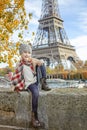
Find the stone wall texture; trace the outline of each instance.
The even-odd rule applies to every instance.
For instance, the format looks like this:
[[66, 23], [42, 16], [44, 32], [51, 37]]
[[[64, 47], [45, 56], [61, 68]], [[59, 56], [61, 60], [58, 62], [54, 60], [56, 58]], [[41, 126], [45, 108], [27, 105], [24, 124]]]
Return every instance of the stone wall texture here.
[[[40, 121], [44, 122], [45, 124], [45, 126], [44, 130], [87, 130], [87, 89], [85, 88], [77, 89], [79, 88], [62, 88], [58, 89], [52, 89], [52, 90], [47, 92], [41, 91], [40, 92], [39, 102], [38, 111]], [[18, 93], [9, 91], [8, 92], [4, 91], [3, 93], [1, 90], [0, 95], [0, 130], [17, 130], [15, 129], [22, 130], [36, 130], [32, 128], [29, 128], [29, 122], [31, 118], [31, 93], [26, 92], [22, 92]], [[43, 129], [38, 129], [41, 130]]]

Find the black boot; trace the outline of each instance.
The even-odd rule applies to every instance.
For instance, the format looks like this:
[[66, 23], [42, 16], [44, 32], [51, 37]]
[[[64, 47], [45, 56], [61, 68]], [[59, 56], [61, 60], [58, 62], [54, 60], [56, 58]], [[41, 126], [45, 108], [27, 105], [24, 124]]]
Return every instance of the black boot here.
[[37, 127], [44, 128], [44, 123], [39, 121], [38, 119], [38, 115], [36, 111], [35, 114], [33, 111], [31, 114], [31, 120], [29, 124], [30, 124], [30, 127], [39, 128]]
[[41, 89], [45, 91], [48, 91], [52, 89], [48, 87], [46, 80], [46, 78], [42, 78], [41, 81]]

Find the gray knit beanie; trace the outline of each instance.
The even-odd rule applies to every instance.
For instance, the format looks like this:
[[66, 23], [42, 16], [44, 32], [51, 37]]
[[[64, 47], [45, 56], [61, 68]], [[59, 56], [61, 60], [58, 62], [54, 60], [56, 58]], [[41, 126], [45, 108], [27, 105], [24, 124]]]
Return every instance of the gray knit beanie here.
[[24, 52], [28, 52], [32, 54], [32, 49], [31, 45], [27, 44], [20, 44], [19, 51], [20, 55]]

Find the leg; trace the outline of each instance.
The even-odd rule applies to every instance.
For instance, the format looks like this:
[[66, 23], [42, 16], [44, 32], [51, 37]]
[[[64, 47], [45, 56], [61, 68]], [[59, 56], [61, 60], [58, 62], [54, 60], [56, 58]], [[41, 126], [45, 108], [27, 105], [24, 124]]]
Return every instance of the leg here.
[[38, 111], [37, 113], [38, 105], [38, 101], [39, 93], [38, 84], [37, 83], [30, 85], [28, 88], [28, 90], [30, 90], [32, 94], [32, 112], [30, 126], [33, 127], [37, 128], [38, 127], [42, 127], [40, 128], [44, 127], [44, 123], [39, 121], [38, 118]]
[[44, 64], [40, 66], [40, 70], [41, 72], [42, 78], [46, 78], [46, 69]]
[[46, 80], [46, 69], [44, 64], [40, 66], [38, 66], [36, 67], [37, 79], [38, 82], [42, 81], [41, 82], [41, 89], [46, 90], [44, 91], [48, 91], [52, 89], [48, 87]]
[[38, 84], [36, 83], [31, 85], [28, 87], [28, 90], [30, 90], [32, 94], [32, 109], [31, 122], [30, 121], [31, 126], [36, 127], [41, 127], [41, 125], [38, 119], [38, 115], [37, 111], [38, 107], [38, 99], [39, 95]]
[[27, 88], [31, 91], [32, 95], [32, 112], [37, 113], [38, 105], [38, 100], [39, 94], [38, 85], [36, 83], [31, 85]]

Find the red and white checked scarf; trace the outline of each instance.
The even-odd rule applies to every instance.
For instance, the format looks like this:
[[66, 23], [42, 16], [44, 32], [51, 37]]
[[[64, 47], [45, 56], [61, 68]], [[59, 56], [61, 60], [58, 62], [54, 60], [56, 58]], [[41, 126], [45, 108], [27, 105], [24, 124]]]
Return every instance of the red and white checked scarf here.
[[27, 65], [30, 66], [31, 69], [34, 75], [34, 69], [32, 61], [30, 62], [26, 62], [22, 60], [21, 60], [18, 65], [16, 69], [14, 74], [13, 75], [12, 80], [12, 84], [15, 85], [15, 90], [18, 91], [23, 90], [25, 87], [25, 82], [23, 72], [23, 65]]

